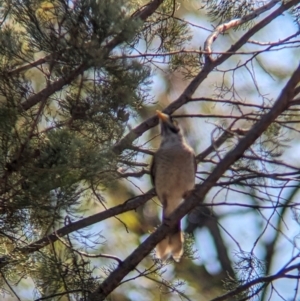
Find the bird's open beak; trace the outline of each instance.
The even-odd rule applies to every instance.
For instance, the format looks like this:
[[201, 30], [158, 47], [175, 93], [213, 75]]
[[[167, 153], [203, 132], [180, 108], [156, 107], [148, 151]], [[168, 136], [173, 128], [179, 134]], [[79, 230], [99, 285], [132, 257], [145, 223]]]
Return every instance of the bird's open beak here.
[[169, 116], [166, 114], [165, 114], [158, 110], [156, 110], [156, 113], [159, 119], [164, 122], [168, 122], [169, 120]]

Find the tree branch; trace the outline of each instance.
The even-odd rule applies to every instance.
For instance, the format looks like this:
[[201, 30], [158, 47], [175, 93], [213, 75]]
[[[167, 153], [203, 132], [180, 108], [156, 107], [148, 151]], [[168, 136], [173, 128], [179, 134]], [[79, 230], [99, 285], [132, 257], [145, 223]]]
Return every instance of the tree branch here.
[[[240, 48], [246, 43], [248, 42], [249, 38], [285, 11], [289, 9], [294, 5], [298, 3], [298, 0], [291, 0], [291, 1], [284, 3], [277, 9], [268, 16], [254, 26], [246, 33], [233, 45], [227, 50], [225, 54], [221, 55], [214, 61], [206, 60], [203, 68], [197, 75], [189, 84], [182, 94], [164, 110], [163, 109], [164, 113], [171, 114], [179, 108], [190, 101], [192, 96], [196, 90], [214, 68], [220, 65], [230, 57]], [[131, 145], [133, 141], [139, 137], [145, 132], [158, 124], [158, 120], [157, 116], [152, 116], [142, 123], [133, 129], [117, 143], [114, 147], [114, 151], [117, 153], [121, 153], [125, 149]]]
[[[30, 97], [20, 105], [23, 110], [28, 110], [39, 102], [45, 100], [50, 96], [56, 92], [60, 90], [66, 85], [70, 84], [75, 78], [93, 66], [93, 62], [88, 63], [86, 62], [80, 65], [72, 72], [68, 76], [60, 78], [60, 79], [49, 85], [41, 91], [34, 95]], [[134, 19], [139, 19], [144, 21], [155, 12], [156, 9], [161, 5], [164, 0], [153, 0], [146, 5], [136, 14], [131, 17]], [[101, 52], [103, 57], [107, 57], [113, 48], [114, 48], [121, 43], [124, 42], [124, 36], [122, 30], [118, 35], [107, 44]], [[52, 57], [50, 55], [45, 58]], [[40, 59], [42, 60], [38, 62], [42, 62], [44, 60]], [[37, 64], [37, 62], [34, 63]]]
[[164, 221], [162, 225], [125, 259], [122, 264], [118, 267], [107, 277], [93, 294], [91, 294], [90, 299], [94, 301], [103, 300], [117, 287], [123, 278], [139, 264], [141, 260], [147, 256], [151, 251], [167, 234], [176, 224], [180, 219], [198, 205], [204, 201], [205, 196], [229, 167], [240, 158], [243, 154], [269, 126], [288, 106], [289, 101], [294, 97], [294, 89], [300, 80], [300, 63], [298, 67], [282, 90], [272, 109], [262, 117], [240, 141], [234, 149], [226, 154], [226, 155], [202, 184], [198, 184], [189, 197], [171, 214], [169, 218]]
[[52, 53], [48, 55], [33, 62], [29, 62], [28, 64], [20, 66], [20, 67], [10, 70], [6, 73], [11, 76], [16, 75], [27, 70], [31, 68], [36, 67], [43, 64], [51, 61], [57, 57], [67, 49], [62, 49], [62, 50]]
[[70, 224], [56, 231], [49, 235], [42, 238], [41, 239], [21, 248], [16, 248], [10, 255], [4, 256], [0, 258], [0, 269], [10, 263], [13, 259], [13, 253], [25, 254], [24, 255], [37, 251], [46, 246], [50, 243], [54, 243], [56, 241], [61, 237], [86, 227], [94, 224], [111, 217], [122, 213], [128, 211], [133, 210], [140, 206], [144, 204], [150, 199], [156, 195], [153, 188], [146, 193], [142, 195], [129, 200], [122, 204], [106, 210], [97, 214], [93, 215]]
[[[44, 237], [32, 243], [27, 246], [13, 250], [10, 254], [6, 256], [0, 257], [0, 268], [2, 268], [11, 262], [14, 253], [29, 254], [39, 250], [52, 243], [60, 239], [59, 238], [81, 229], [102, 221], [109, 218], [128, 211], [133, 210], [145, 204], [148, 200], [156, 195], [155, 191], [156, 190], [152, 189], [143, 195], [135, 197], [126, 201], [120, 205], [110, 208], [105, 211], [99, 213], [77, 221], [57, 230], [51, 234]], [[204, 151], [198, 155], [196, 157], [197, 162], [201, 161], [212, 152], [219, 147], [229, 138], [235, 133], [239, 133], [244, 130], [239, 129], [225, 130], [221, 136], [210, 146]], [[120, 174], [121, 177], [135, 176], [139, 177], [149, 172], [143, 169], [143, 170], [137, 173], [130, 173]], [[140, 166], [148, 166], [148, 164], [141, 163]], [[153, 151], [149, 154], [153, 155]], [[129, 164], [126, 161], [125, 164]]]
[[211, 56], [212, 50], [212, 43], [216, 40], [220, 33], [223, 33], [228, 30], [232, 28], [237, 27], [257, 17], [261, 14], [269, 10], [277, 4], [281, 0], [273, 0], [271, 1], [265, 5], [255, 10], [251, 13], [241, 18], [232, 20], [216, 27], [214, 31], [210, 34], [206, 40], [204, 45], [204, 49], [206, 53], [206, 59], [210, 61], [214, 61], [213, 60]]
[[[52, 243], [60, 239], [59, 238], [81, 229], [102, 221], [109, 218], [128, 211], [133, 210], [143, 205], [150, 199], [156, 195], [155, 191], [156, 190], [152, 189], [143, 195], [135, 197], [126, 201], [120, 205], [107, 209], [104, 211], [80, 220], [76, 222], [70, 224], [53, 232], [53, 233], [42, 238], [32, 243], [27, 246], [13, 250], [10, 254], [6, 256], [0, 257], [0, 268], [4, 267], [12, 261], [12, 257], [14, 253], [29, 254], [39, 250]], [[225, 130], [221, 136], [210, 146], [204, 151], [196, 156], [197, 163], [201, 161], [212, 152], [217, 148], [221, 146], [226, 140], [228, 138], [232, 137], [234, 133], [238, 133], [243, 132], [244, 135], [246, 133], [240, 129], [234, 129], [230, 130]], [[120, 177], [131, 177], [129, 176], [139, 177], [150, 172], [147, 170], [142, 169], [142, 171], [135, 173], [120, 173]], [[140, 166], [148, 166], [148, 164], [140, 163]], [[128, 161], [123, 163], [128, 164]], [[153, 155], [152, 151], [150, 154]]]
[[27, 110], [31, 108], [35, 105], [40, 102], [44, 102], [47, 98], [56, 92], [60, 90], [66, 85], [70, 84], [75, 78], [89, 68], [89, 66], [85, 63], [83, 63], [80, 65], [72, 72], [67, 76], [61, 78], [48, 86], [36, 94], [30, 97], [25, 101], [21, 103], [21, 108], [26, 111]]
[[[215, 298], [210, 301], [222, 301], [226, 300], [231, 297], [235, 296], [238, 294], [243, 292], [253, 286], [262, 283], [266, 283], [268, 284], [277, 279], [284, 278], [284, 277], [289, 278], [290, 275], [286, 275], [286, 273], [300, 268], [300, 264], [296, 264], [298, 265], [293, 265], [280, 271], [274, 275], [264, 277], [260, 277], [248, 282], [225, 294], [216, 298]], [[299, 279], [299, 277], [296, 278]]]

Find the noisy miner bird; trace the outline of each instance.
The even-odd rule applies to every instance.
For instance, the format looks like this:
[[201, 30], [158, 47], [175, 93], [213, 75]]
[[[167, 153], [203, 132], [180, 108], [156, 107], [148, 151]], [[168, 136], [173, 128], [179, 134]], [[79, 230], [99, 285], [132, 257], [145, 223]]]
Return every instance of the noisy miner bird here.
[[[169, 115], [165, 114], [160, 111], [156, 111], [159, 118], [161, 130], [161, 143], [159, 148], [153, 158], [151, 169], [151, 174], [152, 182], [156, 190], [157, 195], [163, 206], [163, 219], [169, 216], [180, 204], [187, 195], [189, 191], [193, 189], [195, 184], [195, 174], [197, 167], [193, 150], [186, 142], [177, 124]], [[160, 259], [164, 261], [170, 256], [178, 263], [183, 253], [183, 243], [184, 239], [181, 230], [180, 220], [177, 225], [171, 230], [167, 237], [162, 240], [156, 247], [156, 256]]]

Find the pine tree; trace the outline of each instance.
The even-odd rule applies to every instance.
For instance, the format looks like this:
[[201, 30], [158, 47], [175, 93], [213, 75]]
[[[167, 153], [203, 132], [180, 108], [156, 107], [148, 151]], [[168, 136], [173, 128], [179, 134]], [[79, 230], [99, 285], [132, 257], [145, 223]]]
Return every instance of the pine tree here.
[[[299, 223], [296, 196], [299, 188], [297, 164], [290, 164], [286, 150], [294, 147], [293, 140], [299, 139], [298, 124], [300, 68], [299, 63], [299, 1], [201, 1], [153, 0], [148, 2], [119, 0], [83, 0], [77, 1], [55, 0], [2, 0], [0, 12], [0, 222], [0, 287], [4, 298], [44, 300], [196, 300], [200, 295], [209, 300], [246, 300], [256, 296], [264, 301], [283, 290], [273, 282], [277, 279], [294, 279], [295, 294], [284, 293], [282, 298], [298, 298], [298, 251], [275, 265], [276, 247], [284, 233], [285, 217], [293, 215], [293, 222]], [[151, 252], [169, 230], [167, 222], [160, 226], [158, 202], [152, 200], [156, 196], [148, 178], [150, 160], [157, 145], [155, 108], [163, 108], [167, 114], [174, 114], [197, 151], [198, 172], [196, 189], [169, 219], [171, 224], [188, 215], [185, 224], [186, 237], [185, 256], [180, 264], [157, 261]], [[211, 272], [208, 262], [198, 260], [196, 246], [202, 228], [207, 228], [213, 247], [199, 242], [199, 248], [209, 250], [217, 263]], [[251, 228], [253, 223], [257, 224], [257, 236], [249, 247], [242, 236], [235, 237], [223, 219], [229, 219], [237, 227]], [[283, 32], [266, 40], [267, 33], [272, 31], [271, 23], [280, 17], [289, 25]], [[278, 89], [272, 96], [265, 95], [266, 74], [276, 81]], [[253, 215], [250, 223], [237, 226], [234, 215]], [[290, 64], [282, 68], [279, 63], [281, 54], [288, 53]], [[277, 64], [268, 62], [268, 57], [274, 49], [278, 53]], [[257, 246], [263, 250], [263, 257], [255, 251]], [[288, 246], [297, 249], [295, 234], [295, 241]], [[204, 27], [196, 22], [215, 25]], [[269, 240], [263, 236], [271, 232]]]

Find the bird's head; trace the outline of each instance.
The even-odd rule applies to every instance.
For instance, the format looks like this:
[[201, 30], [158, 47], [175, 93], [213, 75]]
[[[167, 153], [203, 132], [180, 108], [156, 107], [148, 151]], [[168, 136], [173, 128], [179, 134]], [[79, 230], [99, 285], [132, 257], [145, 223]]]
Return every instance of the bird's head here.
[[159, 119], [161, 129], [162, 143], [167, 142], [167, 141], [171, 144], [173, 144], [177, 142], [181, 142], [183, 139], [180, 129], [176, 121], [172, 120], [171, 116], [168, 115], [161, 112], [162, 111], [157, 110], [156, 112]]

